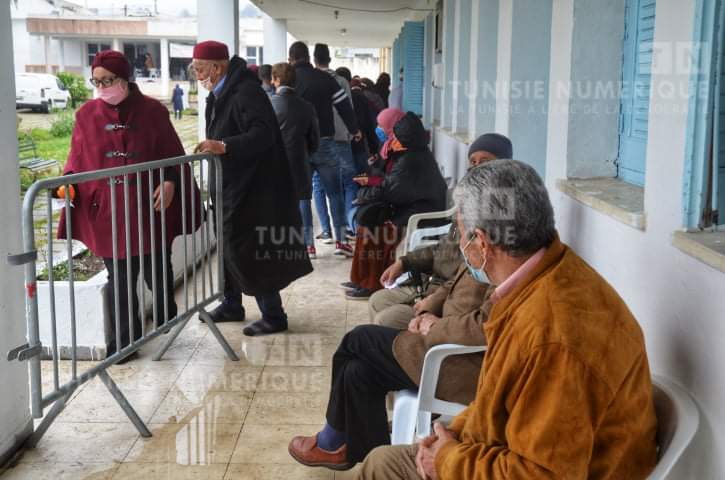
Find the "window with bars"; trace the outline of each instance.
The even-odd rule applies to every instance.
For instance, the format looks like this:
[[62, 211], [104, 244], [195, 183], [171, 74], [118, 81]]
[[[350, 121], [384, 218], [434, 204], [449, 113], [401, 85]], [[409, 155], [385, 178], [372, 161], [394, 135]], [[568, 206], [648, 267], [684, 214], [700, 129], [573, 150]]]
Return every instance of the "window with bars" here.
[[107, 50], [111, 49], [111, 45], [103, 43], [87, 43], [87, 65], [90, 66], [92, 65], [95, 55], [100, 51]]

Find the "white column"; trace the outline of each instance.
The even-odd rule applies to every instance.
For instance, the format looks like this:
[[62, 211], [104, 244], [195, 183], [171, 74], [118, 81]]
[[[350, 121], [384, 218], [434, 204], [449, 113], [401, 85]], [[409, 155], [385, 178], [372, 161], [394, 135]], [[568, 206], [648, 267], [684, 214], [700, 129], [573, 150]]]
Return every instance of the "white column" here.
[[44, 71], [47, 73], [51, 73], [51, 69], [49, 67], [49, 58], [50, 42], [50, 38], [47, 34], [42, 36], [43, 50], [43, 55]]
[[0, 64], [5, 66], [0, 72], [0, 146], [0, 185], [0, 201], [4, 207], [0, 211], [0, 224], [5, 225], [4, 234], [0, 236], [0, 277], [2, 281], [0, 291], [0, 329], [2, 333], [0, 337], [0, 382], [3, 392], [0, 396], [0, 465], [20, 445], [33, 430], [29, 410], [29, 393], [27, 367], [25, 362], [8, 362], [5, 353], [25, 342], [25, 317], [22, 267], [9, 266], [5, 260], [7, 253], [21, 253], [20, 222], [21, 207], [18, 175], [16, 127], [13, 42], [9, 2], [0, 2]]
[[275, 19], [263, 13], [264, 56], [263, 60], [265, 64], [273, 64], [281, 62], [286, 62], [288, 57], [287, 46], [287, 23], [286, 19]]
[[513, 22], [513, 2], [509, 1], [501, 1], [499, 7], [498, 42], [496, 112], [495, 128], [496, 132], [505, 135], [509, 136], [510, 112], [510, 98], [511, 66], [512, 60], [511, 53]]
[[59, 56], [59, 72], [61, 72], [65, 71], [65, 43], [63, 38], [59, 38], [58, 40]]
[[169, 50], [169, 44], [168, 39], [162, 38], [160, 41], [160, 62], [161, 84], [161, 96], [169, 96], [170, 65]]
[[477, 44], [480, 33], [481, 0], [472, 0], [471, 7], [471, 27], [469, 40], [471, 45], [468, 61], [469, 65], [468, 80], [469, 84], [468, 95], [468, 107], [469, 111], [468, 124], [468, 137], [472, 141], [478, 136], [478, 105], [477, 103], [479, 78], [477, 77], [479, 65], [479, 49], [484, 48], [479, 44], [478, 48], [472, 47]]
[[[197, 41], [215, 40], [226, 43], [232, 56], [239, 53], [239, 0], [197, 0], [197, 14], [198, 30]], [[206, 125], [204, 115], [208, 92], [199, 85], [198, 94], [199, 123], [198, 133], [200, 139], [205, 139]]]
[[[112, 41], [112, 50], [118, 51], [122, 52], [122, 45], [120, 39], [116, 38], [115, 37]], [[130, 59], [132, 61], [136, 59]]]

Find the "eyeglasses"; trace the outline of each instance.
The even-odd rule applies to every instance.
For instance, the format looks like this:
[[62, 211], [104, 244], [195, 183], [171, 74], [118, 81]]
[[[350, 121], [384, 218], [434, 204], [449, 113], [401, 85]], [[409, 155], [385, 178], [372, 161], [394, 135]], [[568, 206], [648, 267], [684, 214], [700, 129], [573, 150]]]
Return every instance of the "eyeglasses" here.
[[115, 76], [113, 77], [107, 77], [100, 80], [93, 78], [93, 77], [89, 79], [89, 82], [96, 87], [100, 87], [101, 86], [105, 87], [109, 87], [119, 78]]

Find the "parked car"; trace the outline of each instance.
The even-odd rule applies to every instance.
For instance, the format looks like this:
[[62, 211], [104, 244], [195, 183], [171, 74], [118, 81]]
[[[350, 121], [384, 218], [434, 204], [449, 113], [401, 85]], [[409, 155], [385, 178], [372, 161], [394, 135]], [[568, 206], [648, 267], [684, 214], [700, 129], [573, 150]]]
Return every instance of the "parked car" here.
[[17, 73], [15, 77], [16, 89], [16, 108], [30, 108], [34, 111], [41, 111], [47, 113], [54, 108], [66, 108], [71, 98], [70, 93], [65, 86], [56, 76], [49, 74], [27, 73]]

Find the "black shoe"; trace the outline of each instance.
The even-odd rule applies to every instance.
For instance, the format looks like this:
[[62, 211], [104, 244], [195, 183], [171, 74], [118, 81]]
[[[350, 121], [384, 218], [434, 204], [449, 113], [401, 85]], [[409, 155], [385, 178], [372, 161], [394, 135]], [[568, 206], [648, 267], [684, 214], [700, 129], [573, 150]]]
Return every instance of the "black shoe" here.
[[350, 241], [354, 241], [356, 238], [356, 233], [353, 231], [349, 229], [347, 229], [345, 235], [346, 239]]
[[243, 329], [243, 334], [247, 336], [254, 336], [277, 333], [287, 330], [288, 326], [287, 319], [282, 322], [276, 321], [272, 321], [265, 319], [261, 319], [248, 326]]
[[334, 240], [330, 232], [322, 232], [322, 233], [316, 236], [315, 238], [322, 241], [323, 244], [332, 244]]
[[245, 320], [245, 311], [242, 305], [238, 302], [230, 301], [225, 298], [222, 303], [209, 313], [210, 316], [215, 323], [234, 322], [241, 322]]
[[349, 281], [347, 282], [343, 282], [339, 285], [345, 290], [355, 290], [360, 288], [359, 285], [358, 285], [353, 282]]
[[368, 289], [364, 288], [358, 288], [356, 289], [347, 291], [345, 295], [348, 300], [368, 300], [372, 293], [372, 291]]

